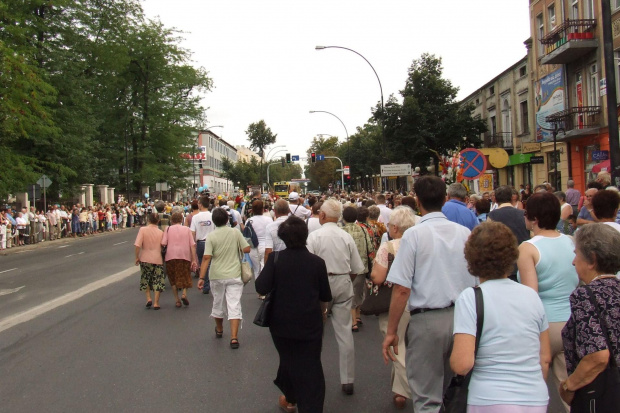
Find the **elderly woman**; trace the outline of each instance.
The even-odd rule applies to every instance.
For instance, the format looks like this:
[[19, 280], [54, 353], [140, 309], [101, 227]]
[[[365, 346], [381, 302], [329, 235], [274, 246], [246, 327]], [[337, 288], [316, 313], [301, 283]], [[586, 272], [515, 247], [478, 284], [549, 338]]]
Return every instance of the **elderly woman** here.
[[572, 206], [566, 202], [566, 194], [561, 191], [557, 191], [553, 193], [558, 199], [560, 203], [560, 219], [556, 225], [556, 229], [560, 232], [564, 234], [571, 235], [570, 226], [568, 222], [569, 217], [572, 215], [573, 211]]
[[[148, 216], [148, 226], [140, 228], [135, 243], [135, 265], [140, 265], [141, 271], [140, 290], [145, 292], [147, 301], [146, 306], [147, 309], [153, 306], [154, 310], [160, 310], [159, 301], [160, 295], [165, 289], [163, 261], [161, 251], [161, 245], [163, 236], [163, 232], [158, 228], [159, 220], [159, 216], [155, 213]], [[154, 303], [151, 299], [151, 290], [154, 291]]]
[[567, 367], [569, 375], [567, 379], [561, 382], [559, 390], [562, 398], [575, 411], [583, 412], [590, 411], [590, 405], [596, 405], [596, 411], [605, 412], [618, 411], [618, 405], [605, 405], [601, 400], [591, 401], [588, 393], [594, 383], [614, 359], [616, 366], [620, 364], [620, 293], [620, 281], [613, 275], [620, 270], [620, 233], [606, 224], [594, 223], [582, 227], [575, 235], [575, 257], [573, 263], [580, 279], [585, 285], [578, 287], [570, 296], [571, 315], [562, 332]]
[[[415, 224], [415, 214], [409, 206], [399, 206], [393, 210], [387, 227], [392, 240], [381, 244], [377, 252], [370, 277], [371, 281], [369, 286], [372, 290], [367, 291], [367, 294], [377, 294], [377, 288], [373, 284], [383, 288], [388, 288], [392, 286], [384, 284], [392, 261], [397, 253], [399, 248], [401, 239], [405, 231]], [[406, 399], [411, 398], [411, 391], [407, 379], [405, 360], [406, 349], [404, 340], [400, 340], [398, 346], [398, 354], [392, 365], [391, 386], [393, 393], [393, 402], [398, 409], [405, 409]], [[398, 337], [404, 337], [410, 318], [409, 312], [405, 311], [401, 317], [398, 327]], [[384, 337], [387, 333], [388, 319], [388, 313], [379, 314], [379, 328]]]
[[489, 221], [478, 226], [473, 230], [465, 247], [465, 256], [470, 274], [479, 277], [484, 305], [484, 320], [477, 355], [474, 354], [477, 330], [477, 318], [475, 292], [471, 287], [462, 292], [455, 303], [454, 324], [454, 342], [450, 362], [451, 368], [456, 374], [465, 375], [473, 369], [469, 386], [467, 411], [471, 413], [499, 413], [508, 412], [531, 413], [546, 413], [549, 398], [545, 383], [550, 359], [549, 328], [543, 304], [534, 290], [507, 279], [519, 254], [516, 238], [508, 227], [502, 223]]
[[[165, 258], [166, 264], [166, 271], [173, 293], [176, 303], [177, 308], [181, 308], [181, 301], [186, 307], [190, 304], [187, 298], [187, 289], [192, 288], [191, 269], [197, 267], [196, 245], [190, 228], [182, 225], [184, 215], [180, 212], [174, 212], [169, 220], [171, 224], [164, 233], [162, 241], [162, 246], [167, 246]], [[182, 289], [182, 295], [180, 300], [178, 294], [178, 289]]]
[[215, 318], [215, 333], [217, 338], [223, 338], [223, 318], [227, 315], [230, 323], [231, 333], [230, 348], [239, 349], [238, 333], [240, 322], [242, 318], [241, 299], [244, 285], [241, 279], [241, 270], [240, 255], [250, 252], [250, 247], [240, 231], [227, 225], [229, 215], [223, 208], [215, 208], [212, 213], [212, 221], [216, 228], [206, 238], [198, 285], [198, 289], [203, 290], [207, 270], [210, 264], [209, 274], [213, 303], [211, 317]]
[[273, 306], [271, 310], [270, 327], [272, 338], [281, 359], [275, 383], [284, 395], [280, 396], [279, 405], [285, 411], [294, 412], [296, 403], [300, 413], [319, 413], [323, 411], [325, 391], [325, 381], [321, 361], [321, 353], [323, 329], [328, 304], [332, 299], [325, 261], [316, 255], [310, 253], [306, 247], [308, 232], [307, 224], [299, 217], [291, 216], [279, 226], [277, 235], [286, 244], [286, 249], [269, 255], [266, 265], [256, 283], [256, 291], [261, 295], [272, 294]]
[[549, 333], [552, 355], [552, 361], [551, 365], [553, 386], [549, 391], [555, 391], [560, 382], [566, 379], [567, 375], [565, 360], [562, 343], [561, 332], [570, 315], [569, 297], [579, 283], [578, 277], [575, 269], [571, 264], [575, 256], [573, 240], [568, 236], [557, 232], [556, 227], [560, 217], [560, 203], [557, 197], [548, 192], [540, 192], [531, 196], [526, 204], [525, 213], [525, 226], [535, 235], [529, 240], [525, 241], [519, 246], [518, 271], [518, 280], [523, 284], [537, 291], [543, 303], [549, 325]]

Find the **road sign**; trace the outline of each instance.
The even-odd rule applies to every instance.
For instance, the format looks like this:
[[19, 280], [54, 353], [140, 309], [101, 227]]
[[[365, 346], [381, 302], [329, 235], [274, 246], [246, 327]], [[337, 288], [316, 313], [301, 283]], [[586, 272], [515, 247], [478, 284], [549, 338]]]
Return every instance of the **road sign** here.
[[292, 155], [291, 158], [292, 161], [299, 161], [300, 159], [299, 155]]
[[343, 170], [344, 175], [350, 175], [350, 167], [348, 166], [344, 166], [344, 172]]
[[410, 176], [412, 173], [411, 164], [391, 164], [387, 165], [381, 165], [380, 170], [381, 168], [381, 177], [398, 176]]
[[319, 161], [324, 161], [325, 159], [325, 155], [316, 155], [316, 160]]
[[52, 184], [52, 180], [48, 177], [46, 175], [42, 175], [38, 181], [37, 182], [38, 185], [43, 188], [47, 188]]
[[480, 151], [476, 149], [472, 148], [468, 148], [460, 151], [461, 163], [461, 167], [463, 172], [462, 177], [469, 179], [477, 179], [484, 173], [487, 168], [487, 161], [485, 155]]

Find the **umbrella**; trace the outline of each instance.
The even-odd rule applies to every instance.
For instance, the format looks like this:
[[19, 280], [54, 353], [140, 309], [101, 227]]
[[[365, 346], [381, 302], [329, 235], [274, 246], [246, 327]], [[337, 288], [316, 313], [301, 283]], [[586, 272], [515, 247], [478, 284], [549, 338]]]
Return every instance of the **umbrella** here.
[[598, 173], [604, 170], [606, 171], [610, 171], [611, 167], [610, 166], [610, 160], [606, 160], [604, 161], [594, 165], [592, 168], [592, 173]]

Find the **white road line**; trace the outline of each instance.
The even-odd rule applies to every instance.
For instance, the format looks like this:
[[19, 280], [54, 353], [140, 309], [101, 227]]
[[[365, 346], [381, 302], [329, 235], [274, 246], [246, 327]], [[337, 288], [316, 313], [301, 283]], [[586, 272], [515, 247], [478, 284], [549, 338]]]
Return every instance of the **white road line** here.
[[133, 266], [125, 270], [89, 284], [74, 291], [32, 308], [24, 312], [4, 318], [0, 320], [0, 333], [10, 328], [31, 320], [52, 310], [76, 300], [92, 292], [105, 287], [129, 277], [140, 271], [138, 267]]
[[124, 241], [122, 242], [121, 242], [113, 244], [113, 246], [120, 245], [128, 242], [129, 241]]
[[11, 268], [13, 269], [3, 270], [5, 271], [0, 271], [0, 274], [3, 273], [15, 270], [18, 268]]
[[17, 292], [26, 287], [24, 286], [19, 287], [14, 289], [4, 289], [0, 290], [0, 296], [6, 295]]
[[69, 246], [67, 245], [62, 245], [64, 246], [59, 246], [58, 249], [65, 248]]
[[71, 254], [67, 256], [64, 257], [66, 258], [78, 255], [84, 254], [84, 252], [80, 252], [75, 254]]

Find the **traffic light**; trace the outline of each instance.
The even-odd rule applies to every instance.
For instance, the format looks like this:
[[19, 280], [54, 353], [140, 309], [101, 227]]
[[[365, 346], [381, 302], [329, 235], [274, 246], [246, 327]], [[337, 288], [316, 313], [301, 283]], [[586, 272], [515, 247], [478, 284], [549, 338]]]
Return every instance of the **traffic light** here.
[[311, 163], [315, 163], [316, 161], [316, 153], [311, 153]]
[[344, 179], [345, 184], [350, 185], [351, 181], [351, 175], [346, 175], [345, 174]]
[[285, 159], [283, 158], [281, 158], [281, 163], [282, 167], [285, 167]]
[[290, 153], [286, 153], [286, 163], [289, 163], [290, 165], [291, 161], [291, 155]]

